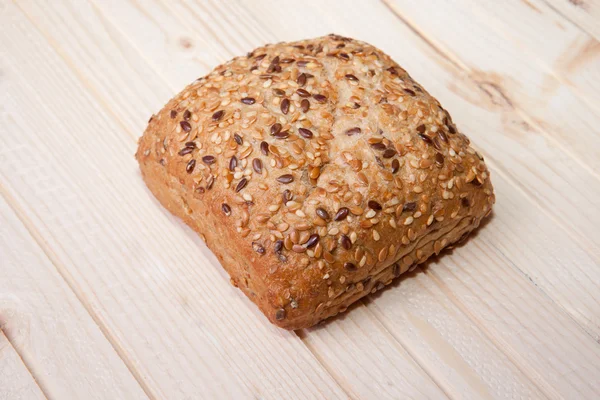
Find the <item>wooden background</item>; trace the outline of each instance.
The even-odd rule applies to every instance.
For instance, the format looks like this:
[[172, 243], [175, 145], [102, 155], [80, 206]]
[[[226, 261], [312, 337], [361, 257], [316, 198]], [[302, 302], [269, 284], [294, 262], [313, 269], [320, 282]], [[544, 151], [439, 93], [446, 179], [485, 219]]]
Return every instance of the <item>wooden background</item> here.
[[[600, 0], [505, 0], [261, 1], [175, 0], [0, 0], [0, 399], [407, 399], [545, 399], [599, 399], [600, 393]], [[415, 271], [379, 295], [368, 297], [339, 318], [307, 331], [287, 332], [271, 326], [250, 301], [231, 285], [215, 258], [195, 234], [158, 205], [143, 184], [133, 154], [149, 116], [188, 83], [220, 63], [264, 43], [318, 36], [334, 32], [367, 41], [386, 51], [443, 104], [488, 160], [497, 194], [494, 216], [467, 244]]]

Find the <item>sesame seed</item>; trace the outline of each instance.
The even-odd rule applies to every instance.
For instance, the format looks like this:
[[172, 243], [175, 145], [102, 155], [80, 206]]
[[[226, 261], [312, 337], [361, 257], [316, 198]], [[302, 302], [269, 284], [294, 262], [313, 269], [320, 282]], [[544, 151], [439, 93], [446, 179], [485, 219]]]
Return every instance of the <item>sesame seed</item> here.
[[185, 121], [182, 121], [181, 120], [180, 125], [183, 131], [188, 132], [192, 131], [191, 130], [191, 126], [189, 122]]
[[370, 210], [365, 214], [365, 218], [369, 219], [374, 217], [376, 215], [376, 211], [372, 209]]
[[386, 150], [386, 145], [384, 143], [378, 142], [376, 143], [372, 143], [370, 144], [373, 149], [378, 150]]
[[372, 233], [373, 231], [372, 235], [373, 233], [373, 238], [375, 241], [379, 241], [381, 237], [380, 236], [380, 235], [377, 230], [373, 230]]
[[254, 104], [256, 100], [254, 98], [250, 97], [246, 97], [241, 99], [241, 102], [245, 104], [250, 105]]
[[366, 264], [367, 258], [366, 254], [365, 256], [362, 257], [359, 263], [359, 266], [362, 267]]
[[345, 78], [350, 81], [358, 82], [359, 80], [355, 75], [349, 74], [347, 74], [346, 73]]
[[334, 218], [335, 221], [339, 221], [343, 220], [347, 217], [349, 213], [349, 209], [345, 207], [343, 207], [339, 209], [335, 215]]
[[303, 246], [299, 244], [294, 244], [292, 247], [292, 251], [296, 252], [297, 253], [304, 253], [306, 250], [307, 249]]
[[193, 171], [196, 164], [196, 160], [195, 159], [191, 159], [186, 166], [186, 172], [189, 174], [191, 174]]
[[430, 167], [432, 163], [433, 162], [429, 159], [421, 159], [419, 163], [418, 167], [422, 169], [426, 169]]
[[277, 179], [278, 182], [285, 184], [291, 183], [294, 180], [293, 175], [289, 174], [286, 174], [279, 176]]
[[175, 119], [177, 115], [177, 111], [175, 110], [171, 110], [170, 113], [170, 117], [171, 119]]
[[235, 189], [236, 192], [239, 192], [247, 185], [248, 181], [246, 178], [242, 178], [237, 185]]
[[184, 120], [188, 121], [191, 117], [191, 112], [189, 110], [185, 110], [184, 114], [183, 115]]
[[205, 164], [210, 165], [214, 163], [215, 163], [216, 160], [214, 156], [210, 155], [207, 155], [202, 157], [202, 160]]
[[406, 218], [404, 222], [404, 225], [408, 225], [412, 224], [412, 223], [414, 220], [415, 219], [411, 216], [410, 216]]
[[406, 88], [402, 89], [411, 96], [413, 96], [413, 98], [416, 94], [413, 90]]
[[235, 141], [238, 145], [242, 145], [243, 144], [243, 140], [241, 136], [240, 135], [236, 133], [235, 135], [234, 133], [234, 139]]

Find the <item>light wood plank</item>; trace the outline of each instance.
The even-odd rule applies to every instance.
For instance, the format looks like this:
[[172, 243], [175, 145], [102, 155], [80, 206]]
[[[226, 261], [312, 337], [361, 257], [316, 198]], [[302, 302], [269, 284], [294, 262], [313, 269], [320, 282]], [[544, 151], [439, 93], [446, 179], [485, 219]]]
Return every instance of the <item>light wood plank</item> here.
[[1, 136], [0, 146], [4, 151], [1, 173], [7, 192], [18, 200], [25, 214], [56, 255], [57, 267], [103, 328], [106, 334], [153, 398], [347, 398], [343, 391], [294, 334], [273, 328], [248, 300], [230, 285], [225, 273], [213, 267], [217, 262], [196, 235], [159, 208], [143, 185], [133, 155], [136, 145], [75, 79], [71, 72], [18, 10], [9, 5], [0, 35], [7, 58], [3, 79], [7, 95], [1, 120], [11, 134]]
[[[590, 86], [592, 92], [583, 100], [576, 91], [560, 80], [550, 67], [546, 67], [536, 58], [535, 51], [527, 47], [520, 36], [507, 35], [508, 29], [503, 30], [501, 20], [485, 16], [486, 5], [480, 2], [471, 3], [434, 1], [429, 8], [413, 7], [411, 2], [406, 0], [384, 0], [392, 10], [439, 51], [463, 69], [475, 82], [496, 93], [503, 106], [513, 109], [529, 124], [535, 126], [555, 141], [554, 145], [576, 157], [595, 172], [600, 165], [600, 135], [598, 131], [600, 124], [600, 109], [598, 105], [598, 83]], [[558, 64], [567, 60], [580, 60], [576, 64], [577, 70], [589, 68], [588, 76], [598, 76], [598, 65], [600, 53], [594, 50], [598, 47], [595, 39], [574, 38], [562, 42], [555, 59]], [[502, 10], [506, 2], [498, 2], [498, 9]], [[578, 132], [577, 140], [573, 140], [573, 132]], [[584, 82], [591, 79], [584, 77]]]
[[[361, 343], [362, 341], [354, 328], [361, 323], [347, 321], [352, 320], [365, 321], [352, 313], [340, 321], [336, 321], [327, 325], [326, 329], [313, 331], [305, 336], [306, 342], [320, 354], [324, 363], [331, 363], [330, 370], [335, 369], [339, 375], [339, 379], [355, 382], [360, 379], [355, 376], [349, 371], [339, 366], [351, 364], [348, 357], [340, 356], [343, 352], [339, 349], [335, 349], [337, 343], [347, 343], [351, 340], [343, 340], [347, 337], [355, 337], [358, 339], [351, 342]], [[450, 392], [461, 393], [460, 391], [465, 389], [474, 390], [472, 386], [468, 380], [463, 380], [462, 383], [456, 383], [462, 381], [455, 379], [447, 379], [451, 382], [446, 389]], [[544, 241], [544, 239], [540, 238], [540, 233], [543, 237], [544, 230], [549, 228], [551, 232], [554, 225], [551, 221], [546, 221], [542, 219], [543, 223], [547, 228], [536, 228], [528, 230], [527, 235], [523, 235], [523, 239], [528, 237], [536, 239], [536, 236], [530, 236], [533, 231], [539, 240]], [[583, 260], [583, 264], [586, 269], [594, 265], [594, 261], [590, 259], [588, 255], [583, 251], [575, 246], [571, 250], [577, 254], [576, 261]], [[125, 31], [128, 38], [135, 38], [136, 34], [134, 30], [125, 29], [126, 26], [132, 26], [123, 20], [117, 18], [117, 25]], [[519, 207], [518, 217], [522, 219], [526, 218], [531, 212], [531, 210], [536, 210], [530, 202], [528, 207]], [[157, 58], [166, 51], [154, 51], [150, 52], [144, 51], [143, 42], [135, 40], [136, 46], [141, 49], [144, 54], [158, 54]], [[536, 325], [540, 322], [536, 320], [529, 327], [527, 321], [522, 322], [526, 327], [525, 329], [532, 329], [531, 335], [539, 331], [539, 327]], [[545, 259], [551, 262], [550, 267], [556, 267], [556, 271], [560, 274], [562, 268], [554, 262], [555, 251], [552, 256]], [[540, 272], [548, 269], [548, 264], [544, 264], [544, 260], [537, 259], [534, 265], [541, 268]], [[555, 337], [561, 337], [559, 333], [553, 331], [557, 328], [553, 325], [551, 325], [542, 329], [549, 332]], [[545, 382], [541, 386], [548, 393], [553, 394], [557, 393], [552, 388], [552, 384]], [[583, 349], [587, 346], [593, 345], [593, 341], [586, 337], [580, 331], [578, 335], [583, 338], [584, 342]], [[133, 11], [129, 10], [124, 12], [123, 11], [113, 14], [125, 18], [134, 18], [130, 15]], [[474, 341], [478, 341], [477, 331], [467, 331], [464, 335], [469, 338], [474, 337]], [[500, 182], [505, 184], [500, 185], [501, 192], [512, 191], [512, 187], [501, 180]], [[145, 14], [152, 14], [152, 3], [142, 5]], [[561, 390], [567, 392], [574, 389], [561, 380], [558, 385], [562, 385]], [[552, 346], [548, 346], [550, 351], [559, 355], [564, 350], [560, 348], [552, 348]], [[176, 10], [179, 15], [189, 15], [189, 10], [194, 10], [193, 5], [189, 6], [188, 12], [183, 13], [183, 9]], [[524, 260], [523, 258], [519, 258], [517, 253], [518, 266], [527, 265], [528, 260]], [[196, 40], [200, 41], [209, 33], [199, 31]], [[563, 322], [572, 325], [572, 323], [566, 315], [561, 314], [561, 318]], [[439, 363], [439, 360], [432, 359], [430, 362], [425, 359], [425, 366]], [[535, 303], [538, 293], [532, 291], [528, 295], [533, 298], [532, 303]], [[241, 31], [235, 36], [248, 38], [249, 36], [247, 32]], [[168, 24], [174, 28], [173, 32], [177, 32], [182, 24], [175, 24]], [[202, 9], [198, 9], [193, 15], [199, 19], [202, 14]], [[157, 8], [154, 12], [158, 13], [154, 16], [154, 20], [158, 19], [158, 14], [166, 11]], [[515, 208], [514, 204], [510, 204], [505, 207], [509, 212]], [[564, 290], [564, 295], [567, 299], [574, 293]], [[240, 20], [249, 20], [245, 15], [239, 15], [236, 17]], [[493, 357], [487, 355], [486, 359], [497, 359], [503, 357], [497, 355]], [[156, 66], [161, 64], [160, 57], [155, 59]], [[273, 41], [272, 37], [262, 38], [263, 41]], [[394, 307], [402, 307], [400, 302], [394, 302]], [[254, 25], [251, 21], [249, 24], [254, 26], [261, 25], [259, 20]], [[517, 276], [513, 278], [521, 282], [522, 276]], [[145, 16], [139, 16], [140, 20], [135, 22], [141, 23]], [[539, 362], [539, 359], [531, 359], [527, 361], [534, 362]], [[577, 351], [582, 349], [572, 351], [572, 355], [577, 356]], [[168, 31], [164, 24], [161, 24], [162, 29]], [[377, 363], [385, 365], [386, 361], [384, 360]], [[495, 253], [498, 257], [502, 257], [501, 253], [497, 252]], [[402, 321], [402, 324], [406, 324], [410, 325], [410, 322]], [[513, 337], [517, 344], [519, 337]], [[530, 239], [532, 246], [537, 243]], [[541, 324], [547, 324], [548, 322], [542, 320]], [[191, 71], [190, 76], [194, 75], [195, 71]], [[584, 285], [589, 283], [584, 278]], [[359, 384], [356, 390], [360, 390], [361, 386]], [[176, 77], [172, 77], [173, 80], [179, 79]], [[465, 316], [462, 316], [462, 321], [464, 321]], [[214, 23], [218, 27], [218, 21]], [[508, 243], [505, 239], [502, 243]], [[582, 282], [576, 281], [575, 283], [579, 284]], [[592, 284], [592, 288], [598, 288]], [[452, 363], [448, 366], [452, 369]], [[591, 322], [596, 324], [597, 320]], [[587, 362], [589, 365], [590, 361], [588, 358]], [[210, 29], [217, 29], [215, 26]], [[556, 364], [561, 365], [562, 361]], [[557, 238], [552, 238], [555, 242]], [[524, 243], [522, 247], [527, 247]], [[502, 271], [497, 271], [497, 273], [502, 273]], [[535, 378], [539, 381], [539, 376]], [[550, 276], [554, 282], [553, 276]], [[366, 350], [365, 346], [362, 351]], [[311, 12], [310, 8], [307, 12]], [[165, 75], [169, 75], [167, 71]], [[492, 339], [495, 344], [497, 342]], [[509, 349], [509, 352], [514, 351]], [[367, 380], [372, 379], [367, 377]], [[529, 203], [525, 201], [526, 205]], [[514, 220], [518, 222], [519, 219]], [[379, 375], [375, 373], [374, 376]], [[150, 29], [148, 26], [146, 29]], [[460, 351], [464, 352], [464, 349]], [[589, 317], [589, 315], [584, 316]]]
[[[45, 400], [46, 398], [14, 349], [4, 334], [1, 328], [0, 331], [0, 400], [32, 400], [34, 399]], [[2, 314], [0, 314], [0, 328], [2, 326]]]
[[595, 37], [598, 40], [600, 40], [600, 24], [597, 22], [600, 21], [600, 2], [597, 0], [542, 0], [559, 13], [564, 16], [564, 18], [577, 26], [584, 31]]
[[[485, 4], [476, 0], [432, 1], [431, 12], [426, 14], [411, 7], [411, 2], [404, 0], [386, 0], [389, 6], [417, 30], [447, 53], [464, 63], [474, 77], [496, 74], [509, 97], [515, 99], [518, 108], [523, 95], [544, 105], [560, 95], [561, 100], [573, 99], [572, 106], [577, 108], [581, 104], [587, 104], [598, 119], [600, 91], [600, 44], [598, 40], [568, 23], [542, 0], [509, 0]], [[523, 107], [524, 112], [528, 113], [528, 108]], [[543, 115], [535, 112], [534, 117]], [[578, 103], [576, 97], [582, 97]]]
[[[510, 0], [486, 4], [472, 0], [454, 1], [451, 12], [456, 12], [470, 23], [462, 26], [462, 31], [470, 31], [472, 35], [459, 46], [461, 59], [463, 53], [473, 54], [483, 41], [494, 43], [502, 42], [504, 46], [494, 49], [493, 54], [479, 53], [477, 65], [489, 66], [489, 70], [502, 71], [505, 67], [494, 67], [489, 64], [500, 61], [502, 57], [514, 57], [511, 61], [514, 69], [519, 68], [523, 71], [527, 65], [531, 65], [532, 75], [514, 74], [515, 78], [522, 80], [541, 77], [543, 87], [528, 89], [529, 95], [541, 101], [546, 101], [553, 92], [560, 93], [565, 92], [563, 86], [582, 98], [595, 112], [596, 116], [600, 115], [600, 44], [598, 40], [569, 23], [543, 0]], [[471, 18], [475, 18], [479, 21], [485, 21], [485, 26], [473, 25]], [[452, 21], [454, 15], [444, 15], [443, 22]], [[477, 38], [477, 33], [485, 36]], [[600, 134], [600, 129], [596, 129], [596, 133]], [[472, 56], [464, 56], [470, 60]], [[490, 55], [492, 60], [486, 60]]]
[[0, 197], [0, 252], [2, 256], [0, 267], [0, 324], [46, 394], [53, 398], [113, 399], [117, 398], [140, 399], [147, 398], [142, 389], [79, 301], [65, 283], [63, 279], [4, 199]]

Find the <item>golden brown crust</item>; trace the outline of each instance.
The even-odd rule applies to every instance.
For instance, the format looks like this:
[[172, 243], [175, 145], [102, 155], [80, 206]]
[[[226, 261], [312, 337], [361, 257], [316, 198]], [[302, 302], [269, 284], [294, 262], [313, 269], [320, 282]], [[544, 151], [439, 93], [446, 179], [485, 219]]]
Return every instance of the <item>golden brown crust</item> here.
[[448, 113], [398, 65], [374, 46], [331, 34], [323, 38], [265, 46], [216, 68], [213, 72], [188, 86], [151, 119], [138, 147], [137, 157], [146, 183], [164, 206], [201, 234], [237, 285], [259, 306], [271, 322], [288, 329], [306, 328], [342, 310], [361, 297], [469, 233], [491, 209], [495, 196], [483, 158], [469, 146], [469, 140], [457, 130]]

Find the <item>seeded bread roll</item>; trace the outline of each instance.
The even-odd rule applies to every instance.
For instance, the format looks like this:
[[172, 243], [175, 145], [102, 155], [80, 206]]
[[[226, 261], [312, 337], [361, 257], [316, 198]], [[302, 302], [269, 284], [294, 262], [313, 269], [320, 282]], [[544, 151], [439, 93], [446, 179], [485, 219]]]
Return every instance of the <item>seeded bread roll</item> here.
[[231, 282], [242, 290], [275, 325], [288, 329], [306, 328], [346, 309], [350, 304], [390, 283], [394, 278], [468, 235], [490, 211], [495, 200], [484, 158], [470, 146], [469, 140], [457, 129], [447, 111], [388, 56], [370, 44], [335, 35], [315, 39], [267, 45], [217, 67], [209, 75], [193, 82], [150, 119], [136, 154], [146, 184], [162, 204], [200, 234], [231, 276]]

